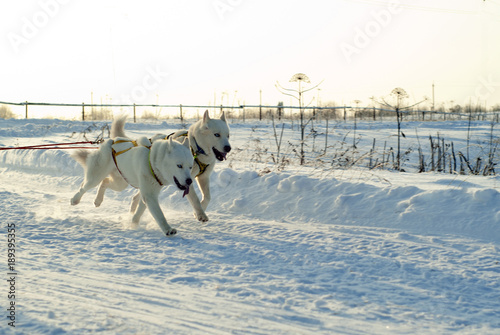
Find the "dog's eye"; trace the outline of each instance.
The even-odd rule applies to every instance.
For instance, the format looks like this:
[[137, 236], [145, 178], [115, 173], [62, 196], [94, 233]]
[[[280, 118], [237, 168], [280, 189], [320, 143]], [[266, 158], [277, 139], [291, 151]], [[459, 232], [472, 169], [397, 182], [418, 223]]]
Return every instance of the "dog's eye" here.
[[180, 164], [178, 164], [177, 167], [181, 169], [184, 167]]
[[213, 134], [216, 136], [214, 137], [220, 137], [220, 134], [218, 133]]

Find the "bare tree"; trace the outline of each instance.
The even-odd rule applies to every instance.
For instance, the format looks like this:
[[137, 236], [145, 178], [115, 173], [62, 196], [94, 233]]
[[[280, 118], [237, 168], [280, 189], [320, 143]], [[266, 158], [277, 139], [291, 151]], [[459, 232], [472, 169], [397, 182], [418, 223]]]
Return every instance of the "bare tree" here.
[[405, 110], [407, 110], [429, 99], [425, 98], [419, 102], [412, 105], [403, 106], [403, 102], [409, 97], [405, 90], [401, 88], [396, 88], [392, 90], [390, 95], [395, 98], [395, 104], [393, 105], [389, 103], [383, 97], [381, 102], [374, 100], [375, 102], [386, 107], [390, 108], [396, 112], [397, 119], [398, 135], [397, 162], [395, 168], [399, 171], [401, 171], [401, 152], [400, 150], [401, 146], [400, 141], [401, 143], [401, 136], [406, 137], [404, 133], [401, 131], [402, 113]]
[[303, 94], [312, 90], [318, 87], [323, 81], [311, 88], [307, 89], [302, 89], [302, 82], [310, 83], [309, 79], [306, 74], [301, 73], [297, 73], [291, 78], [289, 82], [298, 82], [298, 90], [293, 89], [285, 88], [278, 83], [280, 82], [276, 82], [276, 87], [282, 94], [290, 96], [298, 100], [299, 104], [300, 118], [301, 140], [300, 147], [300, 163], [302, 166], [305, 162], [304, 148], [305, 136], [305, 129], [307, 125], [311, 119], [305, 123], [304, 121], [303, 98]]

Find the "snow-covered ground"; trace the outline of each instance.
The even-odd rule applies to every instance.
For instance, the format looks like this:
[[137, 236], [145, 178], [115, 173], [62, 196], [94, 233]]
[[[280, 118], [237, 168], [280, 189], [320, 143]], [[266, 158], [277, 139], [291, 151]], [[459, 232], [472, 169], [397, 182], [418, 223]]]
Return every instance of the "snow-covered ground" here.
[[[165, 187], [160, 200], [168, 221], [179, 232], [175, 237], [165, 238], [148, 212], [139, 229], [130, 229], [128, 207], [134, 190], [130, 188], [121, 193], [108, 192], [101, 208], [93, 208], [93, 194], [86, 194], [78, 206], [68, 205], [82, 180], [82, 169], [62, 150], [26, 150], [0, 151], [0, 211], [2, 219], [3, 284], [1, 306], [5, 316], [0, 324], [0, 333], [33, 334], [453, 334], [500, 334], [500, 178], [442, 173], [415, 173], [417, 145], [436, 133], [455, 144], [455, 150], [464, 150], [468, 125], [465, 121], [404, 124], [403, 148], [411, 159], [404, 162], [405, 173], [360, 167], [340, 168], [330, 158], [343, 150], [341, 142], [357, 141], [358, 156], [370, 151], [375, 137], [377, 148], [395, 146], [395, 124], [380, 122], [358, 122], [355, 135], [352, 123], [330, 123], [327, 154], [323, 154], [325, 125], [316, 125], [320, 132], [308, 140], [307, 152], [308, 166], [298, 166], [296, 154], [299, 132], [286, 123], [281, 150], [291, 161], [278, 168], [269, 161], [276, 156], [276, 143], [270, 122], [231, 123], [233, 150], [226, 162], [220, 163], [212, 177], [212, 201], [207, 212], [211, 220], [205, 224], [194, 221], [188, 201], [173, 186]], [[84, 132], [89, 139], [94, 139], [106, 123], [51, 120], [0, 120], [0, 147], [80, 141]], [[470, 155], [488, 152], [490, 124], [476, 122], [470, 137]], [[127, 124], [127, 133], [133, 137], [180, 129], [177, 122]], [[8, 229], [15, 226], [15, 265], [8, 269]], [[15, 303], [15, 328], [9, 326], [8, 314], [11, 302]], [[15, 276], [15, 285], [6, 281]], [[13, 288], [15, 298], [7, 298]]]

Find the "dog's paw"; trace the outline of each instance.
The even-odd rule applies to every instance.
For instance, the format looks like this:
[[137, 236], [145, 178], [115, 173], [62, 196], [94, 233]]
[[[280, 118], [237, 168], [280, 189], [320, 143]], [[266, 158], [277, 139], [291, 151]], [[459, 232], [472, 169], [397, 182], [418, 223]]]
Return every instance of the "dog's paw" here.
[[209, 219], [208, 216], [204, 213], [199, 214], [195, 213], [194, 212], [194, 216], [198, 221], [202, 222], [206, 222], [210, 220]]
[[172, 229], [168, 231], [168, 233], [167, 231], [165, 235], [167, 236], [171, 236], [177, 234], [177, 233], [176, 229]]
[[94, 201], [94, 206], [96, 207], [100, 207], [101, 203], [102, 205], [103, 200], [102, 198], [98, 199], [100, 198], [96, 198]]
[[138, 226], [140, 222], [140, 217], [136, 217], [135, 214], [132, 218], [131, 223], [132, 226]]

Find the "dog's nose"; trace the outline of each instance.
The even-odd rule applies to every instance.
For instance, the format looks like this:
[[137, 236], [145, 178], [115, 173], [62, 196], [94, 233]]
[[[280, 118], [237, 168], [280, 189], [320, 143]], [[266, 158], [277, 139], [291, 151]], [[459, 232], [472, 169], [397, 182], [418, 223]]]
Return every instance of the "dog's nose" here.
[[192, 179], [190, 178], [189, 177], [186, 181], [186, 183], [188, 186], [192, 184]]
[[231, 147], [229, 146], [224, 146], [224, 150], [227, 154], [228, 153], [231, 151]]

